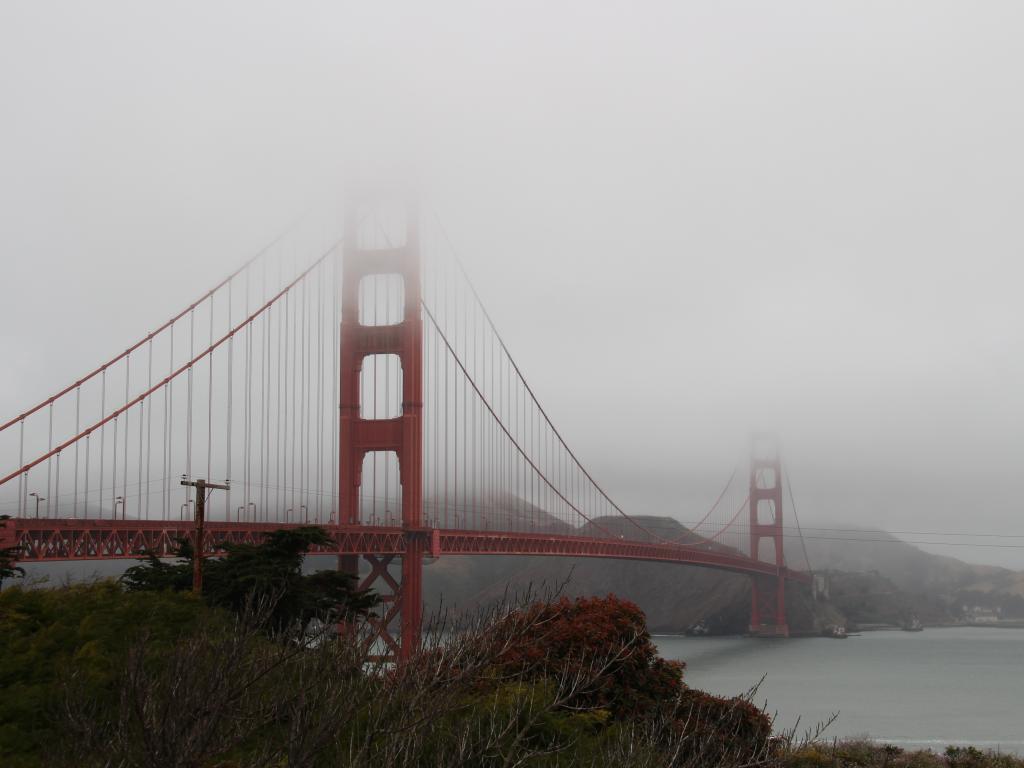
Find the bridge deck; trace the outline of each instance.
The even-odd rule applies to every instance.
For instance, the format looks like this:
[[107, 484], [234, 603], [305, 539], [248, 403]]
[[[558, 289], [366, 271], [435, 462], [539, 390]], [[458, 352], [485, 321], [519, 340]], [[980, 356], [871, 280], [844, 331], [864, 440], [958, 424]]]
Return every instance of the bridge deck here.
[[[408, 530], [397, 527], [324, 525], [337, 543], [337, 548], [316, 550], [322, 554], [351, 554], [402, 555], [409, 537], [424, 537], [428, 553], [434, 556], [475, 555], [521, 555], [606, 558], [677, 563], [763, 576], [778, 576], [776, 565], [721, 551], [704, 544], [684, 545], [610, 538], [604, 539], [556, 534], [425, 528]], [[132, 559], [147, 551], [162, 557], [173, 555], [179, 539], [193, 536], [191, 521], [159, 521], [14, 518], [0, 521], [0, 548], [16, 547], [22, 562], [82, 560]], [[220, 542], [253, 543], [274, 530], [298, 527], [296, 523], [232, 523], [208, 521], [206, 525], [208, 549]], [[805, 573], [784, 568], [783, 574], [787, 579], [809, 583], [810, 577]]]

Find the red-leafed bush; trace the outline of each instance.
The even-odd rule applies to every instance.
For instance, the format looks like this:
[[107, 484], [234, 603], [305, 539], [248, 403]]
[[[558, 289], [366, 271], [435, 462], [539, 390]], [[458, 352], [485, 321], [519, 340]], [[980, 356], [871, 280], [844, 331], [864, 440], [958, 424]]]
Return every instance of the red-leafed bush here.
[[608, 709], [616, 719], [627, 719], [645, 715], [658, 705], [671, 702], [682, 692], [683, 663], [664, 660], [658, 656], [646, 626], [644, 613], [634, 604], [611, 595], [603, 598], [561, 599], [555, 602], [534, 604], [504, 619], [507, 626], [529, 626], [530, 633], [500, 653], [498, 667], [505, 671], [530, 677], [569, 677], [582, 682], [569, 706]]

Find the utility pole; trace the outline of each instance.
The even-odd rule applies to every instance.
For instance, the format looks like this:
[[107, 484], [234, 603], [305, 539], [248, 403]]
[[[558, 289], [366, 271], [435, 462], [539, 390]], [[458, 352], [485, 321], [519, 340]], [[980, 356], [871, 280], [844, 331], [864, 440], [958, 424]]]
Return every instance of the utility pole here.
[[229, 490], [229, 484], [217, 484], [208, 482], [204, 479], [198, 479], [193, 481], [182, 479], [181, 486], [193, 486], [196, 490], [195, 511], [195, 532], [196, 530], [193, 561], [193, 592], [198, 595], [202, 593], [202, 572], [206, 493], [207, 489], [214, 489]]

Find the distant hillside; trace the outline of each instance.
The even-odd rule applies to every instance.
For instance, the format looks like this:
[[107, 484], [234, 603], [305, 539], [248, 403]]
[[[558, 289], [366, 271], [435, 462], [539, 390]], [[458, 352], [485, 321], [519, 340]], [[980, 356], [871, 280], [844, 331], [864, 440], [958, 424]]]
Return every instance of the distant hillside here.
[[916, 615], [925, 623], [937, 623], [965, 619], [964, 608], [974, 606], [999, 609], [1003, 618], [1012, 619], [1024, 618], [1024, 573], [993, 566], [969, 564], [952, 557], [927, 553], [893, 535], [878, 531], [832, 530], [819, 529], [807, 542], [810, 558], [816, 569], [834, 571], [832, 597], [836, 605], [855, 623], [898, 623], [910, 615]]
[[996, 588], [1012, 587], [1015, 582], [1018, 589], [1024, 588], [1024, 574], [993, 566], [972, 565], [951, 557], [927, 553], [891, 534], [874, 530], [868, 531], [829, 529], [821, 528], [806, 539], [809, 557], [815, 569], [828, 569], [855, 572], [877, 572], [893, 582], [899, 588], [913, 593], [934, 592], [946, 592], [989, 581]]

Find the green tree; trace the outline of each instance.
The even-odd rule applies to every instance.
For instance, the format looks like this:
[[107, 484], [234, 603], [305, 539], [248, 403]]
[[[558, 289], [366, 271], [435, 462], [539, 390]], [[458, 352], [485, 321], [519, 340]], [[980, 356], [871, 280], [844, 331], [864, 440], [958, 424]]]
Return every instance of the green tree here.
[[[270, 598], [273, 602], [273, 609], [268, 619], [272, 632], [307, 624], [314, 618], [345, 620], [369, 614], [378, 601], [371, 592], [358, 590], [356, 577], [337, 571], [321, 571], [306, 575], [301, 572], [304, 555], [314, 546], [331, 544], [332, 540], [324, 529], [314, 526], [272, 532], [263, 542], [254, 545], [225, 543], [218, 546], [225, 556], [206, 560], [204, 565], [203, 596], [209, 605], [241, 611], [254, 596]], [[189, 541], [180, 541], [177, 563], [166, 563], [149, 554], [141, 565], [128, 569], [121, 579], [130, 591], [186, 590], [191, 588], [193, 550]]]
[[17, 560], [18, 550], [17, 548], [0, 549], [0, 587], [4, 580], [16, 576], [23, 576], [25, 572], [23, 568], [15, 564]]
[[[4, 580], [16, 576], [24, 576], [24, 569], [16, 565], [19, 550], [15, 547], [0, 549], [0, 587]], [[10, 519], [10, 515], [0, 515], [0, 520], [5, 520]]]
[[142, 564], [128, 568], [122, 576], [121, 581], [129, 591], [184, 591], [192, 588], [192, 568], [193, 548], [189, 540], [182, 538], [177, 540], [177, 548], [175, 552], [176, 562], [165, 562], [149, 552], [142, 560]]

